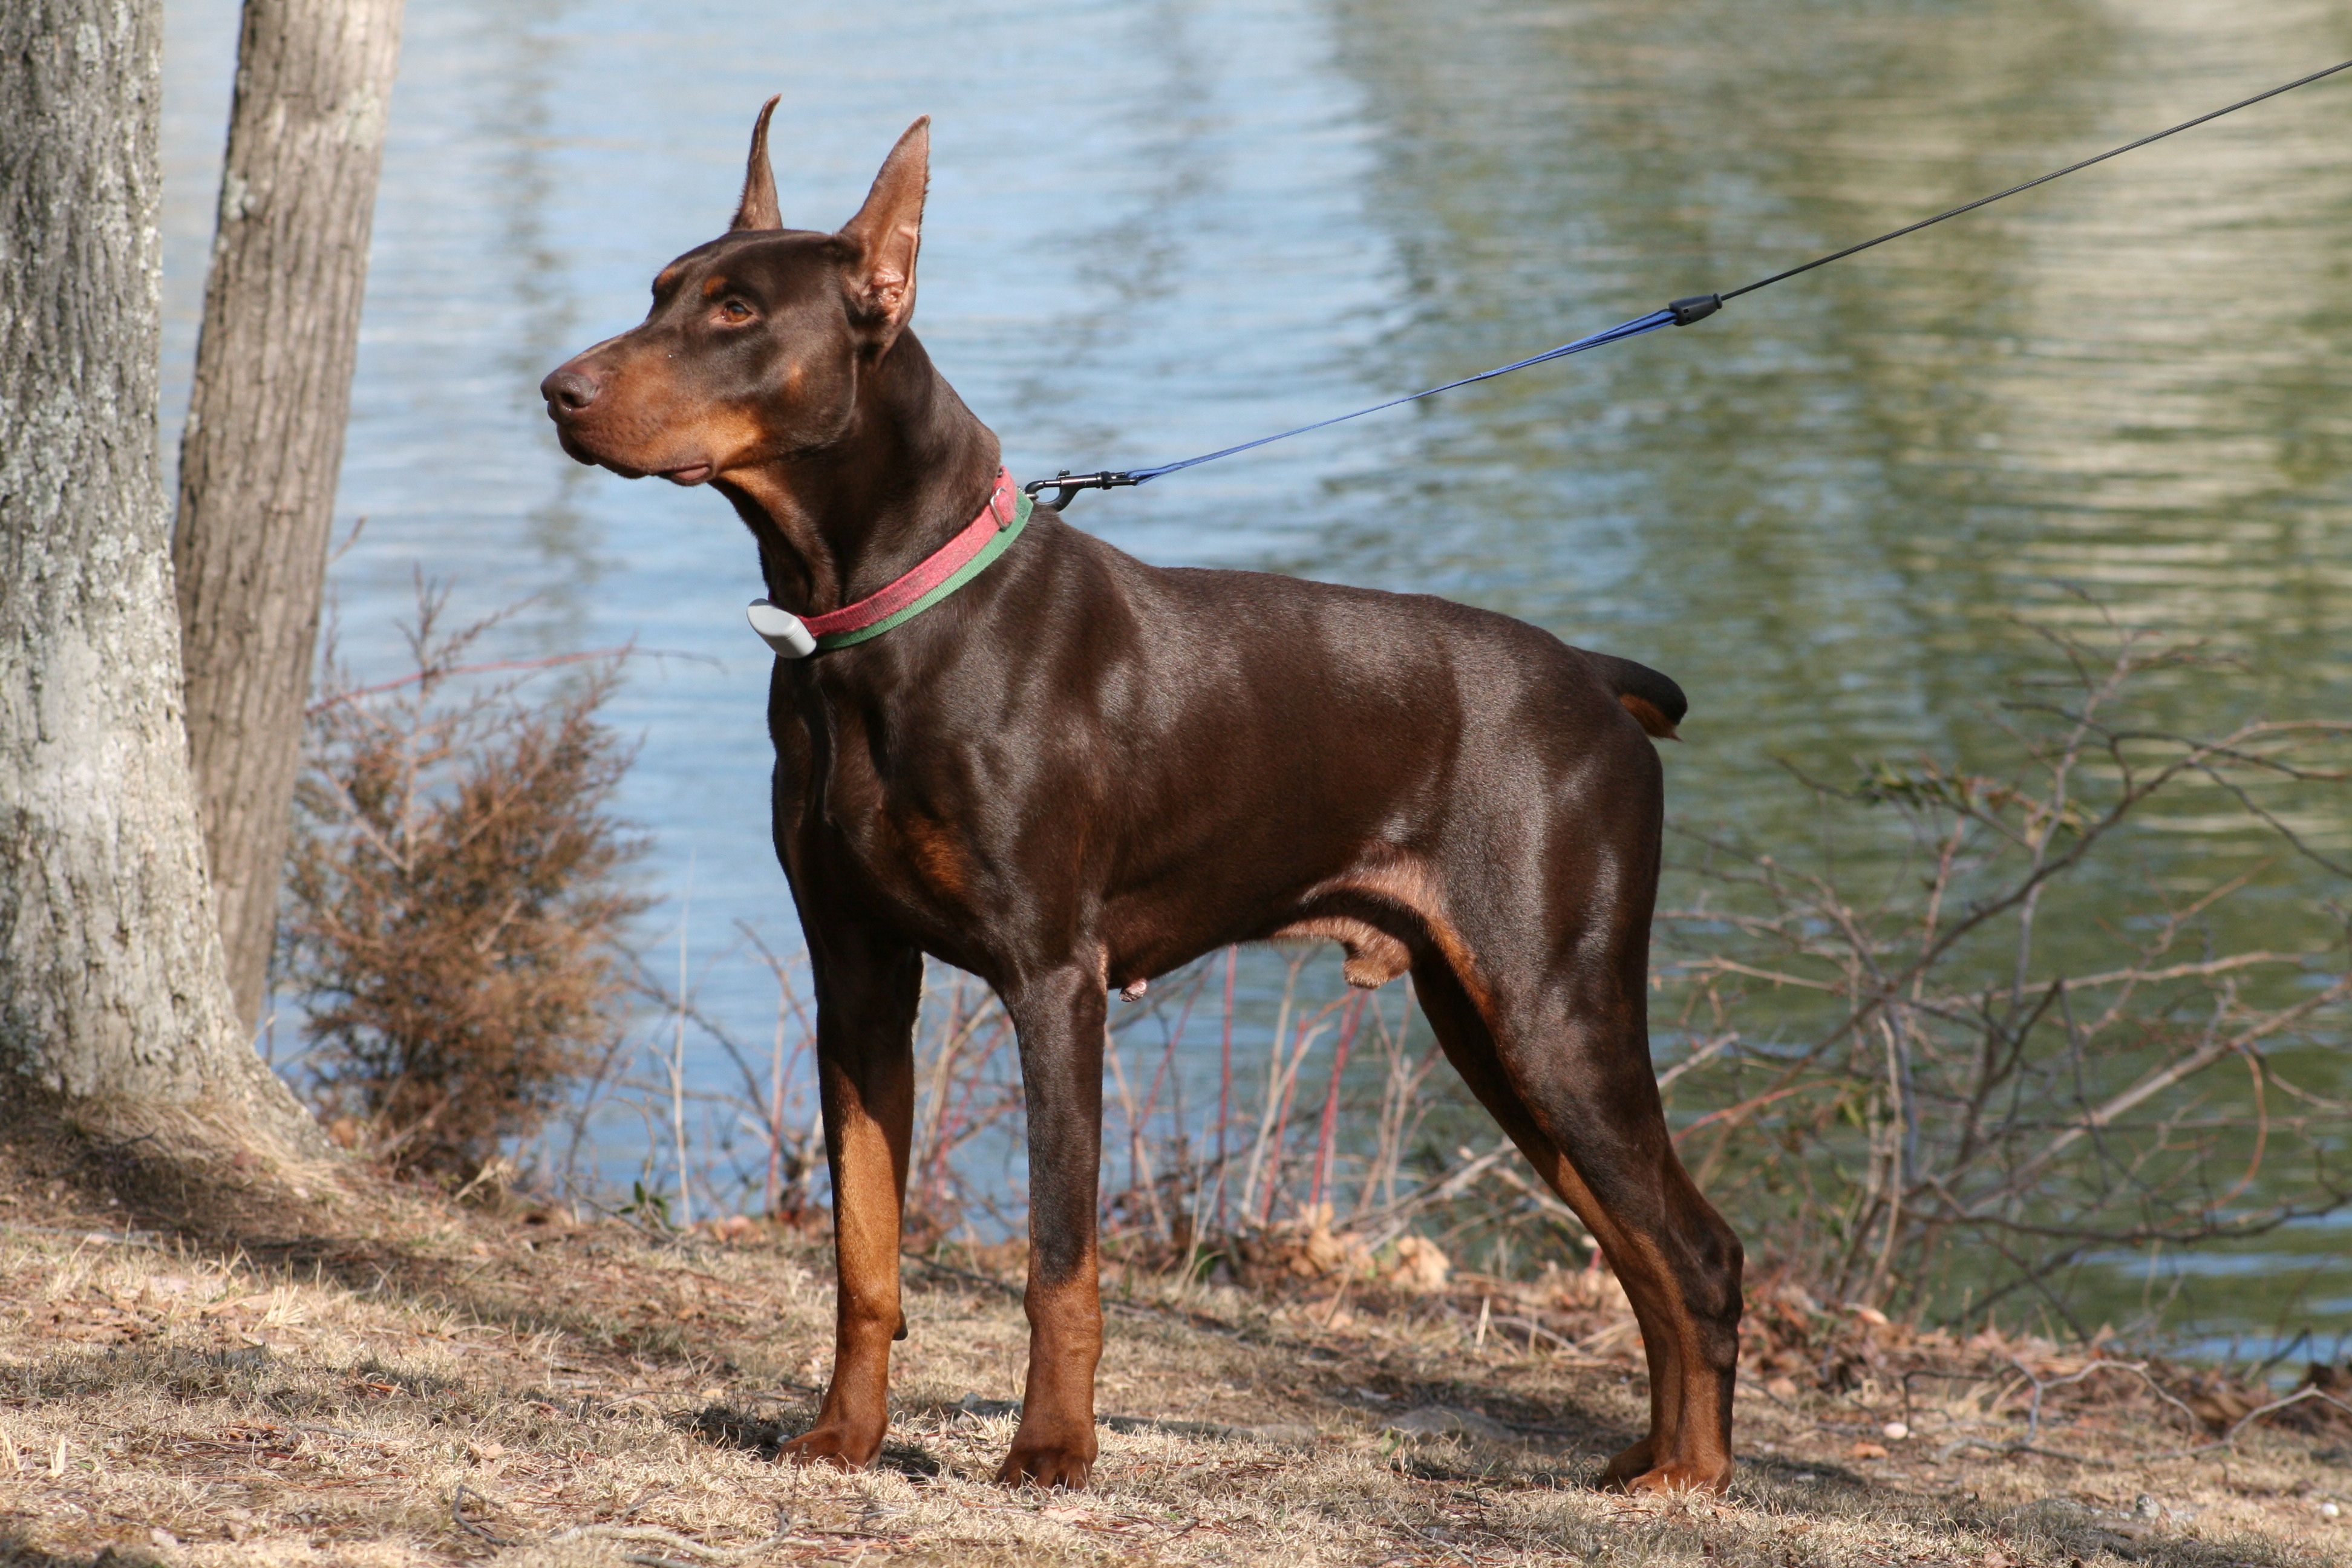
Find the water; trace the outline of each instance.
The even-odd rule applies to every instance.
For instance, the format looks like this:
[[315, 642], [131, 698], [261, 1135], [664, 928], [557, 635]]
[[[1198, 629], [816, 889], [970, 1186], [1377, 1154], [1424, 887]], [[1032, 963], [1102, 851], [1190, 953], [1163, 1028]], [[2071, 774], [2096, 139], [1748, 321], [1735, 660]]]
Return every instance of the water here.
[[[639, 320], [652, 272], [725, 223], [753, 109], [781, 89], [773, 145], [786, 222], [829, 227], [854, 211], [881, 155], [917, 112], [937, 117], [919, 331], [1021, 475], [1165, 460], [1485, 367], [1700, 290], [1722, 289], [2351, 54], [2352, 20], [2332, 5], [1822, 0], [1766, 26], [1737, 4], [1187, 4], [841, 6], [410, 0], [338, 516], [368, 525], [333, 571], [343, 655], [362, 672], [390, 668], [415, 570], [451, 580], [475, 610], [534, 596], [506, 652], [636, 644], [695, 657], [639, 664], [614, 716], [644, 745], [625, 806], [657, 837], [649, 941], [687, 940], [710, 1010], [761, 1038], [773, 1003], [762, 972], [730, 951], [737, 921], [790, 941], [790, 902], [765, 844], [764, 657], [740, 618], [757, 585], [750, 543], [717, 498], [577, 468], [554, 447], [534, 385], [571, 351]], [[2242, 661], [2231, 676], [2176, 679], [2164, 700], [2181, 728], [2352, 710], [2352, 381], [2347, 381], [2349, 83], [2319, 87], [1738, 303], [1717, 317], [1073, 509], [1073, 519], [1148, 560], [1259, 567], [1461, 597], [1668, 669], [1694, 696], [1691, 743], [1669, 757], [1672, 812], [1769, 843], [1801, 834], [1812, 812], [1779, 762], [1844, 777], [1856, 758], [1980, 744], [1990, 699], [2045, 658], [2018, 614], [2081, 621], [2081, 587], [2128, 621], [2207, 636]], [[167, 13], [167, 387], [186, 385], [234, 51], [235, 5], [194, 0]], [[2246, 920], [2315, 941], [2326, 879], [2293, 868], [2271, 875]], [[2341, 1247], [2332, 1230], [2229, 1262], [2269, 1280]], [[2208, 1299], [2211, 1321], [2262, 1331], [2279, 1296]], [[2168, 855], [2224, 864], [2237, 841], [2185, 822]], [[2316, 1321], [2352, 1324], [2352, 1283], [2337, 1274]], [[2323, 846], [2352, 846], [2341, 816], [2305, 825]]]

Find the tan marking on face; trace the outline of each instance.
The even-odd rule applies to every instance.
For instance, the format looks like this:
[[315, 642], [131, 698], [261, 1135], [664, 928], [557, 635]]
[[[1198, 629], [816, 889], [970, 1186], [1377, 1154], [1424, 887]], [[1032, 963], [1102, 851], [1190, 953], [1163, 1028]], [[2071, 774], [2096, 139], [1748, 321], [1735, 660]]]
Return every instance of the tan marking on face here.
[[714, 300], [729, 290], [731, 287], [730, 281], [721, 275], [713, 275], [702, 285], [700, 292], [706, 300]]
[[667, 289], [678, 277], [681, 268], [674, 265], [663, 269], [654, 281], [653, 289], [657, 292]]
[[601, 355], [604, 389], [588, 409], [565, 422], [569, 436], [600, 460], [647, 473], [661, 471], [700, 457], [688, 447], [678, 408], [685, 401], [672, 365], [632, 344], [619, 351]]
[[749, 473], [774, 454], [782, 439], [771, 433], [764, 416], [778, 400], [762, 396], [755, 404], [713, 400], [687, 366], [661, 350], [658, 340], [608, 344], [597, 356], [605, 388], [588, 409], [562, 422], [566, 437], [593, 460], [652, 475], [698, 463], [709, 463], [715, 477]]
[[715, 472], [722, 472], [743, 462], [757, 461], [767, 450], [768, 435], [754, 414], [746, 409], [719, 407], [706, 409], [688, 428], [693, 444], [712, 461]]

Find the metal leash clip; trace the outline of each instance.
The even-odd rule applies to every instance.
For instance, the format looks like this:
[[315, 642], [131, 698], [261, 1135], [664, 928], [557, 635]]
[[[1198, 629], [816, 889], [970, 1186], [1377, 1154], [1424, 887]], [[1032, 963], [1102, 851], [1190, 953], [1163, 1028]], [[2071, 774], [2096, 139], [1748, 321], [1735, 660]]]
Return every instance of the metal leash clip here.
[[1063, 470], [1054, 479], [1031, 481], [1022, 488], [1034, 501], [1039, 500], [1041, 492], [1051, 488], [1056, 494], [1040, 502], [1059, 513], [1075, 496], [1085, 489], [1139, 486], [1142, 481], [1133, 474], [1126, 471], [1105, 471], [1078, 475]]

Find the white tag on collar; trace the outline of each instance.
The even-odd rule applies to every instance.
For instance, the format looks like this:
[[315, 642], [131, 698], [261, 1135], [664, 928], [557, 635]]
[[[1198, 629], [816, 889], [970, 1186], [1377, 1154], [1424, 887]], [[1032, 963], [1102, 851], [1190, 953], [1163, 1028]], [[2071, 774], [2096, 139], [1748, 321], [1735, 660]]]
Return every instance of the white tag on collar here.
[[751, 627], [778, 657], [796, 659], [807, 658], [818, 649], [816, 640], [800, 617], [763, 598], [751, 603], [746, 611]]

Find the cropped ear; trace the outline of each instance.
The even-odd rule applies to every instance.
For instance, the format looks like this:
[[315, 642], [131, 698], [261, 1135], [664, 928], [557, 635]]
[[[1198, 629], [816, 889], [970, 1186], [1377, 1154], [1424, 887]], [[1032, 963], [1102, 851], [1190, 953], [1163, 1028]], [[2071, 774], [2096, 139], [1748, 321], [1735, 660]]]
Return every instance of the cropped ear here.
[[928, 178], [929, 116], [917, 120], [901, 137], [884, 163], [863, 206], [840, 233], [853, 246], [857, 258], [851, 268], [849, 284], [853, 302], [877, 321], [881, 343], [886, 348], [911, 316], [916, 290], [916, 266]]
[[730, 226], [730, 231], [782, 228], [781, 216], [768, 150], [768, 137], [771, 117], [782, 95], [771, 97], [761, 109], [756, 119], [748, 154], [745, 179], [738, 208]]

